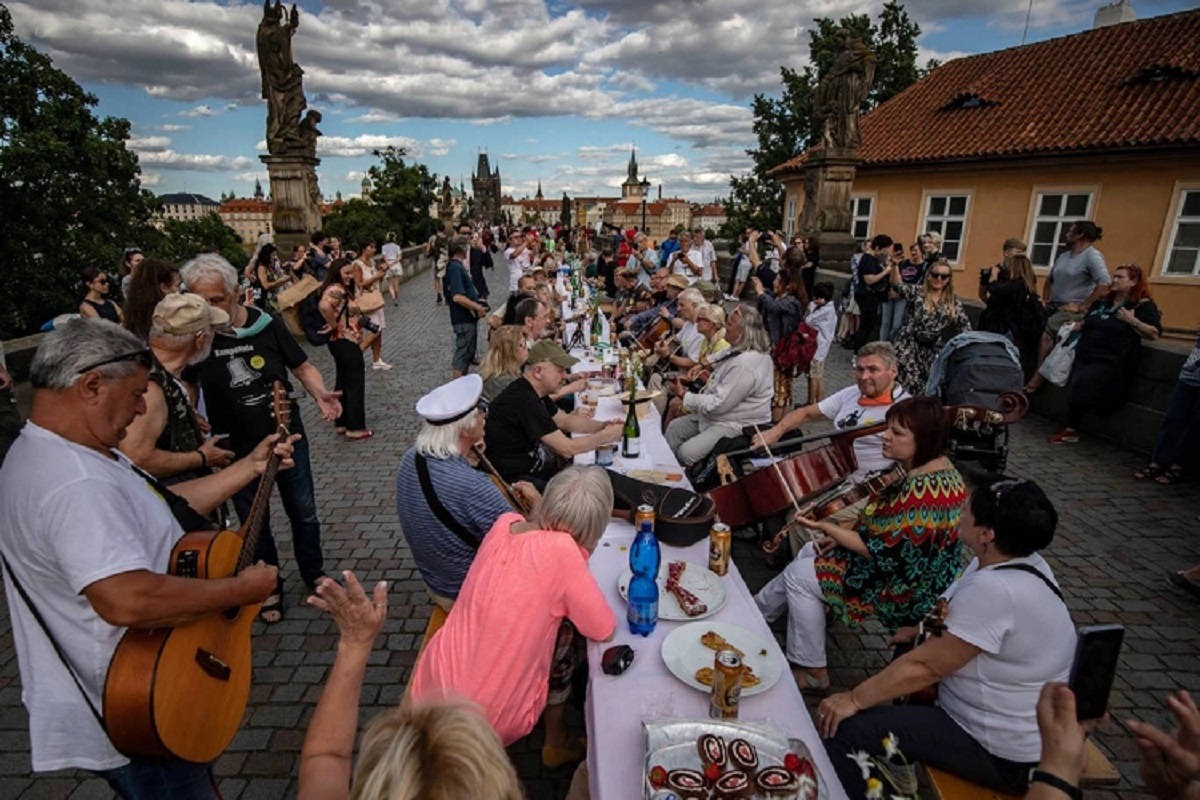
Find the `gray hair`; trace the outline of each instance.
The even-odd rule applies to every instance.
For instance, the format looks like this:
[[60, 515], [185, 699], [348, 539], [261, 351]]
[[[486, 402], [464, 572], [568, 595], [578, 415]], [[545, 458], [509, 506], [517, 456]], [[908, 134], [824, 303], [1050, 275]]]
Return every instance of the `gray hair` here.
[[451, 257], [461, 254], [466, 255], [469, 250], [469, 240], [464, 236], [460, 235], [456, 235], [449, 240], [448, 253]]
[[202, 253], [184, 264], [181, 268], [180, 272], [184, 285], [188, 287], [188, 291], [194, 291], [194, 285], [209, 281], [218, 281], [224, 284], [227, 291], [231, 293], [236, 292], [238, 285], [238, 273], [228, 261], [218, 254], [214, 253]]
[[[35, 389], [64, 390], [74, 386], [81, 376], [83, 367], [114, 357], [145, 350], [145, 346], [134, 334], [107, 320], [95, 319], [73, 319], [55, 328], [44, 337], [33, 358], [30, 370], [31, 383]], [[121, 361], [100, 367], [95, 370], [108, 379], [124, 379], [134, 374], [139, 367], [135, 361]]]
[[481, 411], [477, 409], [472, 413], [451, 423], [440, 425], [424, 422], [416, 437], [415, 446], [416, 451], [427, 458], [444, 459], [465, 455], [460, 449], [459, 440], [461, 433], [476, 422]]
[[769, 334], [766, 329], [761, 315], [756, 307], [741, 303], [738, 307], [742, 321], [742, 332], [740, 340], [737, 346], [740, 350], [770, 353], [772, 348]]
[[613, 510], [614, 496], [610, 479], [603, 468], [595, 466], [571, 466], [558, 473], [548, 484], [539, 505], [531, 514], [530, 521], [542, 529], [569, 532], [577, 543], [589, 551], [593, 550], [604, 531]]
[[677, 299], [677, 302], [684, 300], [688, 301], [699, 306], [703, 305], [706, 301], [700, 290], [694, 287], [689, 287], [681, 292]]
[[888, 368], [895, 368], [897, 365], [897, 355], [893, 344], [885, 341], [876, 341], [865, 344], [857, 351], [856, 355], [858, 359], [869, 356], [875, 356], [880, 358]]

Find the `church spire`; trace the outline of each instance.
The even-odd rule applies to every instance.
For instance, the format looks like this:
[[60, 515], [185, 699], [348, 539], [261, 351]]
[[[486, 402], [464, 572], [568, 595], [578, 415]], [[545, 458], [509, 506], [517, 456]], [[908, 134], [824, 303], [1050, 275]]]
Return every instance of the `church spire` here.
[[632, 183], [638, 182], [638, 168], [635, 150], [631, 146], [631, 154], [628, 169], [628, 180]]
[[544, 197], [541, 183], [539, 178], [537, 186], [537, 191], [534, 199], [540, 200], [544, 199]]

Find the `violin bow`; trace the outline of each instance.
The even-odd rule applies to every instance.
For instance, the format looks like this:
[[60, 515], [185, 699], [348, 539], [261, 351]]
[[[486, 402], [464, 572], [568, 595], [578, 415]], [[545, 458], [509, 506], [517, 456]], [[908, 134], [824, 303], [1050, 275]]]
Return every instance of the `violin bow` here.
[[785, 479], [781, 469], [770, 448], [766, 443], [762, 433], [758, 425], [754, 423], [753, 427], [757, 435], [762, 441], [762, 447], [771, 461], [774, 470], [796, 512], [801, 513], [801, 506], [792, 489]]

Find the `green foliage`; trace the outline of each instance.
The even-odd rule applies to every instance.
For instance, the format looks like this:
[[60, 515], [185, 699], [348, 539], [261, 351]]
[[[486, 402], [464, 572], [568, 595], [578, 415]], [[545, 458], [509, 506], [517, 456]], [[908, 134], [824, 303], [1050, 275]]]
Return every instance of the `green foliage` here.
[[148, 226], [154, 197], [140, 188], [138, 161], [125, 145], [131, 127], [126, 120], [109, 117], [98, 119], [91, 113], [98, 100], [52, 64], [51, 60], [16, 37], [8, 9], [0, 4], [0, 268], [5, 289], [0, 295], [0, 338], [29, 333], [52, 316], [77, 309], [79, 271], [92, 264], [116, 270], [124, 246], [138, 240]]
[[384, 211], [387, 221], [372, 237], [382, 242], [384, 233], [391, 231], [397, 233], [397, 242], [407, 246], [425, 242], [436, 228], [438, 223], [429, 216], [429, 210], [435, 199], [437, 180], [422, 163], [405, 164], [406, 151], [401, 148], [389, 147], [372, 153], [383, 163], [370, 167], [368, 173], [372, 182], [371, 203]]
[[381, 247], [387, 233], [395, 231], [399, 241], [400, 235], [386, 209], [376, 204], [355, 198], [347, 202], [324, 217], [322, 223], [322, 230], [330, 236], [339, 238], [344, 249], [358, 250], [360, 242], [371, 238]]
[[889, 0], [883, 7], [877, 24], [864, 14], [849, 15], [836, 22], [827, 18], [817, 19], [810, 33], [810, 65], [798, 71], [781, 66], [782, 93], [778, 98], [755, 95], [752, 105], [758, 147], [746, 151], [754, 162], [751, 171], [741, 176], [731, 176], [731, 196], [727, 208], [727, 220], [721, 230], [721, 237], [734, 241], [744, 228], [771, 230], [783, 228], [783, 186], [766, 175], [768, 171], [802, 152], [820, 139], [820, 121], [813, 112], [813, 100], [819, 78], [831, 65], [836, 54], [837, 42], [834, 34], [840, 27], [848, 30], [875, 53], [877, 61], [874, 83], [863, 108], [864, 113], [902, 91], [937, 65], [932, 61], [921, 71], [916, 66], [919, 26], [910, 19], [903, 5], [895, 0]]
[[249, 254], [241, 239], [234, 230], [225, 224], [217, 213], [213, 212], [197, 219], [188, 220], [166, 219], [158, 237], [150, 236], [143, 246], [144, 251], [154, 257], [166, 259], [181, 264], [204, 252], [217, 252], [240, 271], [245, 266]]

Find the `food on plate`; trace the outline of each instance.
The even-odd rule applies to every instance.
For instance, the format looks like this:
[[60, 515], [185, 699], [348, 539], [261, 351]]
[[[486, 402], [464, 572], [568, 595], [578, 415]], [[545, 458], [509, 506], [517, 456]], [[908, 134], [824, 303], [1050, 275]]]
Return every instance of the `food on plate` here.
[[726, 744], [723, 738], [707, 732], [699, 738], [697, 744], [698, 753], [702, 764], [713, 765], [723, 769], [728, 761]]
[[687, 566], [686, 562], [680, 561], [673, 561], [668, 563], [668, 584], [674, 582], [678, 582], [681, 578]]
[[728, 758], [736, 766], [753, 774], [758, 768], [759, 760], [756, 748], [744, 739], [734, 739], [728, 745]]
[[720, 635], [713, 631], [708, 631], [702, 635], [700, 640], [703, 646], [714, 651], [731, 650], [744, 660], [745, 653], [732, 645]]
[[687, 566], [686, 562], [676, 561], [668, 563], [668, 578], [666, 584], [666, 590], [675, 597], [684, 613], [688, 616], [698, 616], [704, 614], [708, 611], [708, 606], [694, 594], [681, 586], [680, 581]]
[[745, 771], [735, 770], [726, 773], [714, 782], [715, 797], [720, 799], [729, 798], [746, 798], [753, 792], [754, 784], [751, 778]]
[[666, 785], [671, 789], [685, 798], [708, 798], [707, 782], [703, 774], [697, 770], [687, 769], [676, 769], [668, 771]]
[[659, 788], [665, 785], [667, 780], [667, 771], [660, 765], [655, 765], [650, 771], [648, 778], [651, 784], [655, 788]]
[[[749, 666], [743, 664], [742, 673], [742, 689], [751, 688], [761, 683], [761, 678], [755, 674]], [[713, 668], [709, 667], [702, 667], [695, 672], [694, 676], [695, 680], [705, 686], [711, 687], [713, 678]]]
[[801, 780], [799, 776], [783, 767], [779, 766], [770, 766], [759, 771], [755, 779], [755, 783], [759, 791], [770, 797], [785, 796], [796, 793], [801, 788]]

